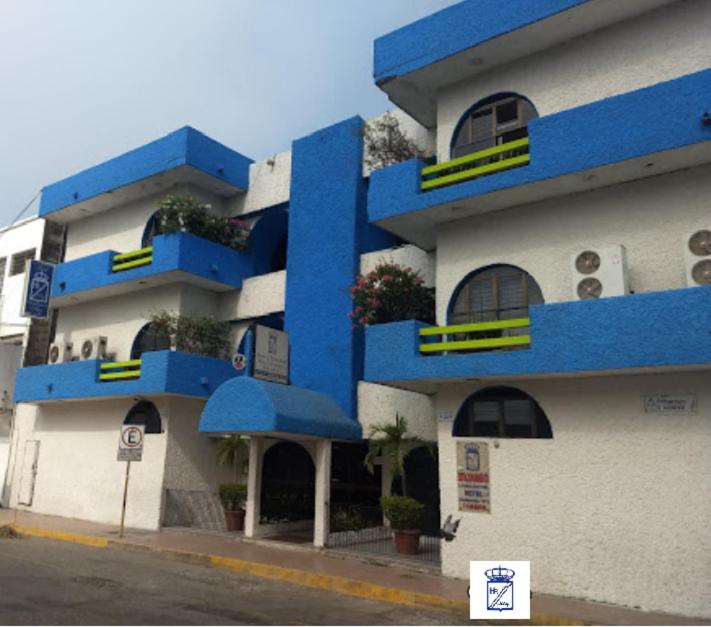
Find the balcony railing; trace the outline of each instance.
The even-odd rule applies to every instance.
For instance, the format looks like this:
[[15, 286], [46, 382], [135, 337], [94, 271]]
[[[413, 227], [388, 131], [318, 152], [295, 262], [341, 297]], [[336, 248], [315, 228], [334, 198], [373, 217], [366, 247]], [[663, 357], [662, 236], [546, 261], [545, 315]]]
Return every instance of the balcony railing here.
[[527, 137], [454, 159], [446, 162], [423, 168], [421, 172], [422, 178], [421, 187], [423, 191], [434, 189], [521, 166], [526, 165], [530, 162], [529, 145], [529, 138]]
[[140, 378], [141, 370], [141, 358], [119, 362], [104, 362], [99, 364], [99, 381], [105, 382]]
[[[424, 328], [419, 330], [420, 338], [438, 337], [439, 341], [421, 343], [419, 349], [421, 353], [430, 353], [485, 350], [514, 347], [531, 346], [531, 334], [511, 335], [504, 335], [504, 330], [530, 328], [530, 318], [517, 318], [508, 320]], [[499, 337], [490, 337], [460, 340], [452, 339], [448, 340], [446, 336], [461, 334], [478, 334], [496, 332]]]
[[112, 272], [119, 272], [151, 264], [153, 260], [153, 247], [150, 246], [140, 249], [116, 255], [112, 258]]

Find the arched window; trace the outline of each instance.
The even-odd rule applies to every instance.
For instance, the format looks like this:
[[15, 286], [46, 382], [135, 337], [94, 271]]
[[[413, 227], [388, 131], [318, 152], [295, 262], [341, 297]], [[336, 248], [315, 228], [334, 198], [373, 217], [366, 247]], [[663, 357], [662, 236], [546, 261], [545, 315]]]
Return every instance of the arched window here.
[[450, 308], [450, 324], [461, 324], [511, 319], [528, 317], [528, 306], [534, 304], [540, 304], [544, 302], [541, 289], [531, 275], [516, 266], [504, 265], [496, 265], [471, 273], [456, 289]]
[[527, 99], [516, 95], [508, 94], [493, 97], [479, 103], [465, 114], [459, 123], [455, 132], [452, 144], [452, 157], [455, 158], [523, 138], [528, 136], [527, 124], [530, 120], [539, 117], [535, 108]]
[[453, 437], [537, 438], [553, 438], [550, 422], [537, 402], [527, 394], [519, 389], [508, 387], [493, 387], [482, 389], [468, 398], [460, 408], [454, 421]]
[[145, 434], [160, 434], [162, 431], [162, 426], [160, 414], [154, 404], [148, 401], [141, 401], [134, 405], [131, 409], [124, 420], [124, 425], [145, 425]]
[[137, 359], [141, 357], [143, 353], [148, 352], [164, 350], [169, 350], [171, 347], [171, 340], [169, 336], [156, 331], [150, 323], [143, 326], [136, 336], [133, 343], [131, 353], [131, 359]]
[[141, 249], [151, 245], [155, 236], [161, 234], [160, 226], [158, 218], [159, 212], [155, 212], [148, 220], [144, 229], [141, 242]]

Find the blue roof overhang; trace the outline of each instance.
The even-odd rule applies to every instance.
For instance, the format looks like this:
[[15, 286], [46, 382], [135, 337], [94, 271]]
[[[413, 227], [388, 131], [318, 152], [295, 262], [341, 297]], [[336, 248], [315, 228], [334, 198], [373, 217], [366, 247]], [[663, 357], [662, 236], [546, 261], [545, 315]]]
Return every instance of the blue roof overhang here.
[[127, 203], [149, 195], [167, 191], [177, 184], [192, 184], [227, 198], [248, 189], [249, 169], [252, 160], [190, 127], [186, 126], [154, 141], [43, 188], [39, 216], [60, 223], [68, 223]]
[[374, 79], [377, 85], [386, 92], [390, 100], [425, 126], [431, 129], [436, 124], [437, 92], [449, 86], [518, 59], [670, 3], [675, 0], [509, 0], [465, 0], [378, 38], [374, 42]]
[[320, 393], [294, 386], [272, 383], [242, 376], [224, 383], [211, 395], [200, 417], [199, 431], [203, 433], [239, 433], [246, 434], [307, 436], [343, 440], [361, 439], [362, 431], [360, 424], [348, 417], [335, 401]]

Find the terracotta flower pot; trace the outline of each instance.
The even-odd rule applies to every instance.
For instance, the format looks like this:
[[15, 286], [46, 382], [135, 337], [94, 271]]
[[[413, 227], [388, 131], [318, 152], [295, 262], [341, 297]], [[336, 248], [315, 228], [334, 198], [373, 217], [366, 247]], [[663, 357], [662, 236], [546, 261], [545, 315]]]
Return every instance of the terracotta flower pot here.
[[228, 531], [242, 531], [244, 526], [245, 510], [238, 510], [236, 511], [224, 511], [225, 517], [226, 527]]
[[420, 530], [394, 530], [394, 540], [396, 551], [401, 554], [409, 555], [413, 555], [417, 554], [419, 546]]

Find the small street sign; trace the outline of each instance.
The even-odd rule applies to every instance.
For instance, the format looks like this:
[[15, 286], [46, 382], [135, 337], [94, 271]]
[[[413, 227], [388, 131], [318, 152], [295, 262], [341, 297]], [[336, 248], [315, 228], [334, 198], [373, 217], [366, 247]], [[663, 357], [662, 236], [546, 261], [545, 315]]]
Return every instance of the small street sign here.
[[118, 452], [118, 461], [129, 461], [140, 462], [142, 458], [143, 445], [145, 428], [144, 425], [122, 425], [121, 430]]

